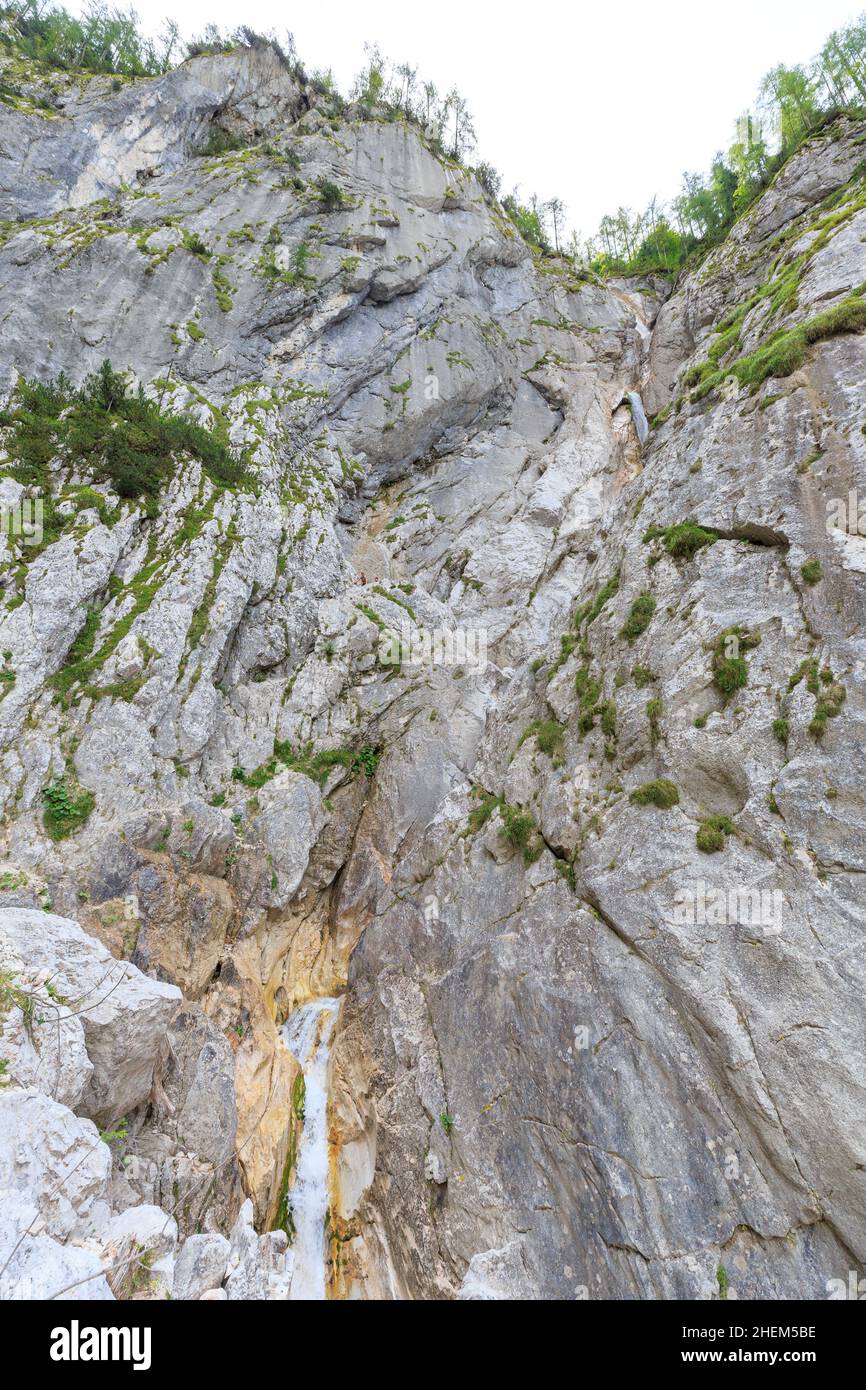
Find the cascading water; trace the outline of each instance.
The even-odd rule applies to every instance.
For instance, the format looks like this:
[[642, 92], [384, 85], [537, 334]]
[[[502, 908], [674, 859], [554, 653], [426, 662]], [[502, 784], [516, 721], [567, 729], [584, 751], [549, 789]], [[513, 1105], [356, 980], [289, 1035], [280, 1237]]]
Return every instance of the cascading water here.
[[626, 393], [630, 404], [632, 417], [640, 444], [644, 444], [649, 434], [649, 424], [640, 394], [634, 391]]
[[293, 1012], [282, 1029], [283, 1041], [301, 1066], [305, 1080], [304, 1123], [298, 1151], [295, 1182], [290, 1195], [295, 1229], [291, 1282], [288, 1298], [293, 1301], [326, 1299], [326, 1248], [325, 1229], [329, 1204], [329, 1160], [327, 1102], [327, 1087], [330, 1046], [340, 1007], [340, 999], [323, 997], [303, 1005]]

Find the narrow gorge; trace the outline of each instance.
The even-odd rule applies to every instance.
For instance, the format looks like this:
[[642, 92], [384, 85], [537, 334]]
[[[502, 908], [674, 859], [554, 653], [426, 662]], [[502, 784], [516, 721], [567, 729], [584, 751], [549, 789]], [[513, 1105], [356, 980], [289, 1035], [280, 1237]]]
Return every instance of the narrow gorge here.
[[866, 836], [866, 637], [866, 119], [839, 114], [805, 140], [720, 244], [680, 275], [607, 276], [531, 246], [472, 169], [440, 152], [423, 126], [317, 89], [265, 42], [193, 57], [161, 76], [131, 79], [60, 72], [0, 50], [0, 300], [0, 1295], [5, 1298], [460, 1300], [817, 1299], [866, 1263], [866, 1060], [863, 1043]]

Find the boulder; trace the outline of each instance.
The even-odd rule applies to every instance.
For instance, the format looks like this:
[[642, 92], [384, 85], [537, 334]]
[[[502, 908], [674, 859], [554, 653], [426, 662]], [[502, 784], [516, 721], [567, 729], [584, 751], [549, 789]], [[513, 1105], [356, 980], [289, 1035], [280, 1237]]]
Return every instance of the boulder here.
[[100, 942], [86, 934], [75, 922], [43, 912], [11, 909], [0, 911], [0, 959], [8, 970], [24, 979], [48, 978], [70, 1012], [80, 1018], [92, 1071], [79, 1102], [79, 1109], [105, 1127], [126, 1116], [149, 1097], [157, 1054], [182, 998], [179, 988], [150, 979], [129, 962], [116, 960]]
[[108, 1202], [112, 1162], [111, 1153], [92, 1121], [75, 1116], [69, 1109], [33, 1088], [0, 1091], [0, 1188], [19, 1193], [20, 1198], [35, 1207], [39, 1219], [36, 1230], [60, 1240], [94, 1233], [102, 1228], [109, 1215]]
[[224, 1279], [231, 1250], [230, 1241], [215, 1232], [190, 1236], [184, 1243], [180, 1250], [175, 1264], [173, 1298], [184, 1300], [197, 1299], [216, 1292]]

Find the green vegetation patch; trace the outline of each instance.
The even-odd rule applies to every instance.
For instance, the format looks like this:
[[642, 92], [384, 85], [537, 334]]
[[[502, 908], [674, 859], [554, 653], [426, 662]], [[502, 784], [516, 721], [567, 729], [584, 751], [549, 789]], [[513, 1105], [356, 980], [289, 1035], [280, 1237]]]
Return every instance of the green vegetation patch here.
[[555, 768], [561, 767], [564, 762], [564, 730], [562, 725], [555, 721], [534, 721], [527, 728], [521, 736], [518, 747], [522, 746], [527, 740], [534, 737], [539, 750], [550, 758]]
[[619, 635], [632, 642], [645, 632], [651, 621], [656, 608], [656, 599], [650, 592], [643, 592], [632, 603], [627, 619]]
[[52, 840], [59, 841], [74, 833], [87, 820], [95, 806], [95, 797], [91, 791], [77, 787], [71, 787], [66, 779], [60, 778], [43, 790], [42, 796], [44, 808], [43, 823], [47, 833]]
[[543, 838], [532, 816], [527, 812], [509, 805], [503, 797], [499, 797], [476, 787], [472, 794], [477, 804], [470, 811], [466, 833], [474, 835], [486, 825], [496, 811], [500, 813], [502, 824], [499, 830], [499, 836], [520, 851], [524, 863], [528, 866], [536, 862], [541, 856], [545, 847]]
[[107, 358], [98, 371], [88, 377], [76, 391], [62, 374], [49, 384], [19, 378], [8, 405], [0, 413], [0, 425], [4, 430], [2, 444], [10, 464], [3, 470], [25, 485], [39, 487], [48, 499], [51, 495], [51, 461], [58, 459], [82, 472], [92, 481], [108, 483], [123, 498], [144, 500], [153, 516], [160, 491], [173, 475], [178, 457], [185, 454], [199, 460], [207, 477], [219, 488], [236, 487], [247, 481], [247, 470], [219, 436], [181, 414], [166, 410], [145, 395], [142, 387], [130, 393], [126, 376], [114, 370]]
[[701, 822], [696, 835], [697, 848], [702, 852], [707, 854], [720, 852], [725, 846], [727, 836], [735, 833], [735, 826], [729, 817], [722, 815], [705, 818]]
[[819, 559], [812, 557], [805, 562], [801, 567], [800, 573], [804, 581], [809, 585], [813, 585], [819, 582], [822, 577], [822, 567]]
[[375, 774], [380, 756], [380, 750], [372, 746], [364, 746], [360, 748], [324, 750], [314, 754], [311, 747], [296, 750], [288, 741], [275, 741], [273, 756], [249, 774], [239, 767], [232, 769], [232, 778], [250, 788], [259, 789], [273, 779], [283, 767], [302, 773], [322, 787], [335, 767], [341, 767], [347, 770], [351, 776], [363, 775], [369, 779]]
[[846, 687], [836, 679], [831, 668], [827, 666], [820, 668], [816, 657], [805, 658], [787, 684], [789, 694], [803, 681], [815, 701], [813, 716], [808, 727], [813, 737], [820, 739], [826, 731], [828, 721], [840, 715], [847, 697]]
[[666, 778], [657, 778], [636, 788], [630, 795], [630, 802], [640, 806], [654, 806], [661, 809], [670, 809], [679, 803], [679, 791], [675, 784]]
[[727, 703], [736, 691], [746, 687], [748, 683], [748, 670], [744, 654], [758, 646], [761, 640], [760, 635], [752, 633], [739, 626], [732, 626], [719, 634], [714, 643], [711, 662], [714, 683], [722, 696], [723, 702]]
[[647, 544], [660, 539], [664, 549], [674, 560], [692, 560], [701, 549], [715, 543], [719, 538], [718, 533], [700, 526], [692, 518], [665, 528], [653, 525], [644, 533], [643, 542]]

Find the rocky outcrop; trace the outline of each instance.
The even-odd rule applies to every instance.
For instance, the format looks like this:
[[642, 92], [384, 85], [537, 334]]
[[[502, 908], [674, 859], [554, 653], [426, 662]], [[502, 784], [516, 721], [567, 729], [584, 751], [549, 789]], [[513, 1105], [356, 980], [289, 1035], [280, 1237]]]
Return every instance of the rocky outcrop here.
[[[33, 72], [24, 71], [23, 100], [9, 100], [2, 114], [3, 163], [0, 178], [0, 216], [11, 221], [49, 216], [58, 211], [112, 199], [124, 185], [137, 186], [167, 169], [177, 169], [211, 141], [213, 131], [234, 138], [260, 139], [298, 116], [303, 105], [299, 89], [272, 47], [238, 48], [231, 53], [199, 58], [149, 82], [54, 71], [44, 82]], [[42, 105], [35, 116], [32, 110], [34, 99]]]
[[[863, 547], [855, 528], [827, 529], [828, 504], [863, 486], [863, 127], [842, 120], [805, 145], [722, 246], [675, 288], [656, 280], [599, 283], [564, 260], [534, 257], [470, 172], [440, 158], [417, 128], [313, 97], [260, 48], [191, 62], [166, 78], [75, 98], [66, 117], [0, 108], [52, 160], [66, 119], [83, 154], [19, 204], [0, 251], [0, 379], [83, 377], [108, 357], [165, 410], [190, 413], [244, 464], [245, 476], [218, 477], [205, 448], [170, 455], [156, 499], [56, 446], [48, 536], [0, 539], [2, 923], [9, 921], [10, 970], [40, 1002], [49, 983], [67, 1000], [113, 969], [123, 983], [103, 1014], [74, 1021], [56, 1005], [65, 1045], [8, 1012], [0, 1048], [14, 1082], [0, 1106], [39, 1095], [78, 1126], [127, 1120], [130, 1160], [112, 1174], [104, 1224], [47, 1232], [56, 1259], [133, 1239], [150, 1252], [145, 1292], [183, 1297], [285, 1297], [291, 1280], [291, 1187], [302, 1115], [294, 1063], [277, 1030], [298, 1003], [345, 990], [332, 1060], [332, 1292], [385, 1299], [816, 1297], [864, 1260], [861, 1011]], [[26, 428], [3, 416], [7, 505], [36, 500]], [[124, 1056], [114, 1091], [106, 1067], [124, 1023], [124, 990], [141, 1018], [139, 1058]], [[195, 155], [215, 114], [247, 147]], [[143, 1206], [178, 1222], [177, 1246], [149, 1240]], [[637, 392], [654, 420], [636, 429]]]
[[[51, 996], [40, 1000], [40, 1007], [57, 1016], [59, 1027], [79, 1053], [82, 1038], [86, 1049], [82, 1091], [74, 1097], [80, 1111], [106, 1126], [146, 1102], [153, 1083], [154, 1059], [182, 997], [179, 988], [150, 979], [126, 962], [118, 961], [74, 922], [33, 911], [11, 909], [0, 918], [0, 958], [15, 980], [31, 975], [38, 989], [41, 979], [50, 984]], [[69, 1065], [69, 1053], [50, 1037], [51, 1027], [35, 1032], [26, 1006], [19, 1006], [18, 1035], [36, 1054], [44, 1043]], [[40, 1057], [47, 1089], [51, 1082], [49, 1061]], [[56, 994], [63, 1001], [52, 1006], [51, 997]]]

